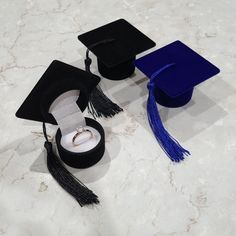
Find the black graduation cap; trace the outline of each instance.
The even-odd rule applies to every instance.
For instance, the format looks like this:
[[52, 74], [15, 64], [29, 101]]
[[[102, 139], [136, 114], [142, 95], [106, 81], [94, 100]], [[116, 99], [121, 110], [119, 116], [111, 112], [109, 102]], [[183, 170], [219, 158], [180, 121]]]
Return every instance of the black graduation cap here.
[[[43, 131], [46, 141], [44, 145], [47, 151], [47, 164], [49, 171], [57, 182], [78, 201], [81, 206], [94, 203], [98, 203], [98, 199], [96, 195], [71, 174], [66, 168], [62, 160], [53, 153], [52, 144], [48, 139], [45, 123], [57, 124], [53, 116], [49, 112], [50, 105], [52, 104], [55, 99], [65, 92], [72, 90], [80, 90], [80, 95], [77, 101], [77, 104], [82, 111], [86, 108], [91, 90], [100, 82], [100, 78], [94, 75], [72, 66], [59, 61], [55, 60], [50, 65], [40, 79], [16, 113], [16, 116], [19, 118], [43, 122]], [[69, 151], [64, 151], [68, 157]], [[60, 139], [56, 144], [60, 146]], [[102, 156], [103, 147], [100, 148]], [[89, 155], [93, 154], [90, 150]], [[72, 156], [75, 158], [75, 152]], [[95, 120], [91, 123], [97, 122]]]
[[25, 100], [16, 113], [16, 117], [30, 120], [43, 122], [47, 123], [56, 124], [54, 117], [48, 113], [49, 108], [53, 101], [61, 94], [72, 89], [78, 88], [80, 91], [80, 95], [78, 99], [77, 103], [82, 112], [88, 106], [89, 95], [92, 89], [99, 83], [100, 79], [98, 76], [88, 73], [80, 69], [62, 62], [60, 61], [54, 60], [47, 69]]
[[[132, 75], [135, 69], [134, 62], [136, 55], [155, 46], [155, 42], [154, 42], [124, 19], [120, 19], [78, 36], [78, 39], [88, 48], [86, 54], [85, 65], [86, 71], [91, 73], [90, 68], [92, 61], [89, 55], [89, 51], [93, 52], [97, 57], [98, 70], [103, 77], [113, 80], [119, 80], [124, 79]], [[89, 105], [89, 112], [95, 117], [111, 117], [124, 110], [111, 101], [102, 91], [100, 87], [96, 87], [91, 93]]]
[[164, 106], [169, 107], [179, 107], [184, 105], [190, 101], [194, 87], [220, 72], [218, 68], [180, 41], [176, 41], [155, 51], [135, 61], [135, 65], [150, 79], [148, 84], [149, 94], [147, 105], [148, 116], [150, 125], [157, 139], [161, 146], [172, 161], [179, 161], [183, 160], [185, 155], [190, 155], [188, 151], [181, 147], [179, 143], [166, 131], [161, 121], [156, 105], [155, 101]]
[[78, 36], [78, 39], [92, 52], [97, 56], [98, 69], [101, 75], [106, 78], [114, 80], [120, 80], [128, 77], [134, 72], [135, 68], [133, 63], [136, 55], [149, 49], [157, 45], [153, 41], [124, 19], [120, 19], [115, 21], [83, 34]]

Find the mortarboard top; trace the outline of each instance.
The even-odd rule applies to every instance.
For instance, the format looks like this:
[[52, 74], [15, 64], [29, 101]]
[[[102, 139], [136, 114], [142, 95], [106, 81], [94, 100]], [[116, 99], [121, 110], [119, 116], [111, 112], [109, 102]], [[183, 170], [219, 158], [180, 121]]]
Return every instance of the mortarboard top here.
[[221, 71], [219, 69], [197, 53], [180, 41], [176, 41], [149, 54], [136, 60], [135, 63], [136, 67], [140, 70], [150, 79], [157, 72], [162, 68], [167, 65], [171, 65], [162, 72], [158, 74], [155, 80], [156, 98], [158, 102], [162, 105], [169, 107], [174, 107], [181, 106], [185, 104], [191, 99], [192, 92], [194, 87], [215, 75]]
[[123, 79], [129, 77], [133, 73], [135, 68], [133, 64], [136, 55], [155, 46], [155, 42], [154, 42], [124, 19], [120, 19], [115, 21], [93, 30], [78, 36], [78, 39], [91, 51], [97, 56], [98, 65], [98, 69], [101, 75], [109, 79], [118, 80]]
[[179, 107], [184, 105], [191, 100], [194, 87], [215, 75], [220, 71], [218, 68], [205, 59], [180, 41], [176, 41], [172, 43], [136, 60], [135, 63], [136, 67], [144, 73], [150, 79], [148, 84], [149, 94], [147, 104], [147, 111], [149, 123], [156, 138], [163, 150], [172, 161], [178, 162], [184, 159], [184, 157], [189, 155], [191, 153], [182, 147], [175, 138], [170, 135], [163, 125], [156, 105], [156, 101], [160, 104], [167, 107]]
[[80, 95], [77, 102], [78, 105], [82, 111], [87, 107], [88, 99], [88, 95], [93, 88], [100, 82], [100, 78], [95, 75], [86, 72], [80, 69], [70, 65], [64, 63], [60, 61], [54, 60], [47, 69], [30, 93], [16, 113], [16, 116], [19, 118], [56, 124], [54, 117], [48, 113], [49, 108], [52, 103], [58, 96], [67, 91], [75, 89], [80, 89]]

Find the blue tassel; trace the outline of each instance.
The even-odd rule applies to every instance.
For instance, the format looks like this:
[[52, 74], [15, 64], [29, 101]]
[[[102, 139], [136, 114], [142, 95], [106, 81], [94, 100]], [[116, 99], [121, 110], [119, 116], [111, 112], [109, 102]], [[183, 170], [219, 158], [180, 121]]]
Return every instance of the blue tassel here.
[[190, 152], [182, 147], [177, 140], [170, 135], [164, 127], [161, 120], [157, 107], [154, 93], [155, 91], [155, 80], [160, 73], [170, 67], [174, 65], [174, 63], [170, 64], [168, 64], [160, 69], [154, 73], [153, 73], [147, 86], [149, 90], [149, 95], [147, 103], [148, 120], [154, 134], [161, 147], [165, 152], [168, 157], [174, 162], [179, 162], [183, 160], [184, 160], [185, 156], [191, 155], [190, 154]]

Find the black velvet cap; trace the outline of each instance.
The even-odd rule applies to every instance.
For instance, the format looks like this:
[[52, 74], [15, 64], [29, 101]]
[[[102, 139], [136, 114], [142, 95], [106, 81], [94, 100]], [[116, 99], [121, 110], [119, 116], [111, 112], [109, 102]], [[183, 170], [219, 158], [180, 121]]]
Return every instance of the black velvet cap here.
[[53, 116], [48, 113], [50, 106], [55, 99], [63, 93], [67, 91], [76, 89], [80, 90], [80, 95], [77, 101], [79, 108], [83, 111], [87, 107], [90, 91], [100, 82], [100, 78], [97, 76], [70, 65], [64, 63], [60, 61], [54, 60], [47, 69], [25, 100], [16, 113], [16, 116], [19, 118], [49, 123], [53, 124], [57, 124]]
[[104, 77], [115, 80], [123, 79], [129, 77], [133, 73], [135, 68], [133, 64], [136, 55], [157, 45], [150, 39], [145, 35], [124, 19], [120, 19], [115, 21], [93, 30], [78, 36], [78, 39], [92, 52], [97, 56], [98, 60], [98, 67], [99, 71]]

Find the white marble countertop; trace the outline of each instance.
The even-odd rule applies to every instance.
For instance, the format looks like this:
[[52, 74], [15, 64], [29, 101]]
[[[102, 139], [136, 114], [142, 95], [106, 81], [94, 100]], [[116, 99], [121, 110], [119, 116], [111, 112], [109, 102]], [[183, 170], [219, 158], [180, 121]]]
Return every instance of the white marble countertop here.
[[[103, 0], [0, 0], [0, 11], [0, 120], [0, 235], [15, 236], [72, 236], [76, 235], [85, 236], [155, 236], [232, 236], [236, 235], [236, 57], [236, 23], [235, 19], [236, 1], [230, 0], [181, 1], [165, 0]], [[193, 154], [181, 164], [173, 164], [165, 155], [155, 140], [147, 122], [145, 110], [145, 102], [147, 98], [146, 79], [136, 70], [136, 76], [120, 82], [114, 82], [103, 79], [102, 85], [110, 96], [126, 110], [111, 120], [100, 119], [100, 123], [104, 126], [106, 133], [106, 151], [103, 159], [96, 165], [83, 171], [72, 169], [73, 173], [98, 195], [101, 203], [97, 206], [80, 208], [77, 202], [62, 190], [47, 171], [44, 157], [40, 123], [25, 121], [15, 118], [15, 112], [52, 60], [56, 59], [82, 67], [85, 48], [77, 39], [78, 34], [112, 21], [123, 17], [156, 41], [158, 48], [178, 39], [181, 40], [222, 69], [220, 74], [196, 88], [191, 102], [182, 108], [174, 109], [161, 108], [161, 115], [167, 129]]]

